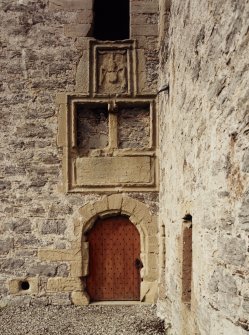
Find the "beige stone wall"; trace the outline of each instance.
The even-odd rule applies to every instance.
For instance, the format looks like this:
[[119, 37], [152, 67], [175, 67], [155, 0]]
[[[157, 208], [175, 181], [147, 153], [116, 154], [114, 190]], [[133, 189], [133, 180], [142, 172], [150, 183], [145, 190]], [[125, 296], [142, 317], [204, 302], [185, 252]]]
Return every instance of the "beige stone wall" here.
[[[228, 0], [212, 1], [183, 1], [171, 0], [170, 14], [163, 10], [166, 1], [161, 1], [161, 48], [160, 81], [161, 85], [169, 83], [169, 92], [160, 93], [160, 109], [161, 186], [160, 197], [160, 221], [165, 225], [166, 269], [165, 281], [166, 289], [166, 298], [159, 306], [160, 313], [164, 315], [168, 329], [167, 334], [243, 335], [248, 333], [249, 312], [248, 259], [248, 203], [249, 181], [248, 149], [249, 120], [248, 89], [249, 85], [248, 66], [248, 19], [249, 7], [247, 1], [232, 1]], [[193, 233], [193, 248], [192, 299], [190, 308], [182, 302], [182, 217], [189, 212], [193, 217], [192, 227]]]
[[[106, 200], [106, 194], [96, 191], [80, 192], [67, 194], [63, 182], [63, 172], [67, 167], [64, 160], [66, 147], [62, 148], [69, 129], [65, 128], [66, 120], [65, 98], [67, 94], [87, 96], [93, 80], [90, 68], [89, 41], [94, 39], [91, 36], [92, 16], [92, 0], [35, 0], [2, 0], [0, 4], [0, 31], [1, 37], [0, 46], [1, 52], [0, 61], [1, 75], [0, 87], [1, 123], [0, 199], [1, 203], [0, 238], [0, 299], [15, 302], [28, 303], [33, 300], [53, 304], [88, 303], [83, 293], [83, 281], [79, 278], [82, 274], [83, 254], [75, 252], [75, 221], [80, 218], [79, 209], [88, 204], [94, 205]], [[131, 38], [135, 39], [132, 45], [137, 44], [138, 64], [134, 64], [133, 74], [140, 78], [136, 94], [150, 95], [155, 94], [157, 70], [156, 32], [157, 28], [157, 4], [151, 5], [150, 1], [142, 1], [145, 11], [143, 15], [140, 1], [132, 1], [132, 16], [139, 18], [133, 25]], [[123, 190], [121, 186], [118, 191], [125, 197], [140, 202], [153, 218], [151, 225], [154, 237], [148, 246], [152, 251], [158, 246], [157, 239], [158, 226], [156, 218], [158, 210], [158, 191], [142, 191], [138, 188], [133, 192]], [[158, 252], [153, 252], [147, 260], [152, 274], [143, 291], [148, 301], [154, 301], [156, 294], [156, 271], [158, 271]], [[150, 20], [150, 31], [146, 32], [141, 28], [146, 20]], [[26, 290], [19, 289], [24, 281], [29, 281], [30, 287]], [[117, 193], [115, 189], [111, 188], [105, 193], [109, 195]], [[57, 133], [60, 126], [64, 130]], [[134, 53], [133, 48], [129, 55]], [[131, 216], [136, 206], [131, 211]]]

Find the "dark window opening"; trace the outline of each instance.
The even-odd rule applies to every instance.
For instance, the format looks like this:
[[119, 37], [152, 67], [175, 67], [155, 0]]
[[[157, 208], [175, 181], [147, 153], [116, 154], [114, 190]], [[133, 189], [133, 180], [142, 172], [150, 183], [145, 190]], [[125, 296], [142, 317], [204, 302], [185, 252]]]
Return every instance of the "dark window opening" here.
[[30, 285], [28, 281], [22, 281], [20, 284], [21, 291], [22, 290], [28, 290], [30, 287]]
[[101, 40], [118, 40], [129, 39], [129, 0], [94, 0], [94, 30], [93, 32], [94, 38]]

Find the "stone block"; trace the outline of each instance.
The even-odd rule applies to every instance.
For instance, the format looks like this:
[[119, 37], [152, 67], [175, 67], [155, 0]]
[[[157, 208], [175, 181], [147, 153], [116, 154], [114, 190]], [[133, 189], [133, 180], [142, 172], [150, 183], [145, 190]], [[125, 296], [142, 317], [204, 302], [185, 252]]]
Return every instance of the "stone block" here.
[[146, 228], [148, 232], [148, 235], [152, 237], [157, 235], [159, 231], [158, 230], [158, 225], [157, 218], [156, 216], [152, 216], [152, 221], [147, 224], [146, 223]]
[[151, 168], [151, 158], [146, 156], [142, 157], [95, 157], [87, 158], [89, 157], [76, 158], [76, 168], [77, 184], [82, 185], [88, 186], [92, 185], [99, 186], [118, 185], [123, 184], [137, 184], [150, 185], [153, 181], [153, 176]]
[[81, 292], [72, 292], [71, 297], [72, 302], [74, 305], [81, 306], [88, 305], [89, 303], [89, 297], [85, 294], [87, 293]]
[[141, 292], [140, 297], [141, 295], [141, 301], [149, 303], [155, 303], [157, 299], [158, 287], [158, 283], [155, 281], [149, 282], [151, 281], [143, 281], [141, 284]]
[[244, 154], [242, 160], [242, 171], [248, 173], [249, 173], [249, 149], [248, 147]]
[[94, 208], [96, 212], [96, 213], [100, 213], [106, 211], [108, 208], [108, 200], [106, 196], [103, 199], [94, 203]]
[[134, 24], [135, 25], [131, 25], [131, 36], [135, 37], [138, 36], [157, 36], [158, 34], [158, 26], [155, 24], [140, 25]]
[[81, 238], [82, 234], [82, 228], [83, 224], [82, 224], [81, 220], [76, 219], [75, 221], [74, 219], [74, 234], [77, 239], [80, 238]]
[[152, 252], [158, 252], [159, 247], [158, 238], [155, 236], [149, 236], [148, 241], [148, 247], [151, 253]]
[[[84, 50], [88, 51], [89, 49], [89, 38], [87, 37], [78, 37], [75, 43], [76, 48], [81, 51]], [[86, 59], [85, 60], [86, 62]]]
[[69, 273], [68, 265], [64, 263], [65, 264], [62, 264], [58, 265], [56, 273], [57, 276], [62, 277], [68, 277]]
[[14, 242], [13, 238], [7, 238], [3, 240], [0, 240], [0, 254], [8, 254], [13, 247], [13, 242]]
[[155, 304], [157, 302], [158, 292], [158, 283], [155, 281], [151, 283], [148, 291], [145, 296], [144, 301], [145, 302]]
[[83, 50], [82, 52], [82, 56], [80, 59], [78, 65], [77, 63], [76, 76], [76, 80], [75, 91], [80, 93], [87, 94], [88, 94], [89, 90], [89, 51], [87, 50]]
[[82, 257], [83, 261], [88, 261], [89, 257], [89, 242], [83, 242], [82, 245]]
[[223, 237], [219, 239], [218, 253], [218, 257], [228, 264], [238, 265], [242, 265], [245, 263], [246, 257], [247, 248], [246, 247], [246, 241], [240, 238], [235, 238]]
[[4, 272], [12, 272], [14, 268], [15, 269], [18, 269], [20, 272], [20, 269], [24, 266], [25, 262], [25, 260], [24, 259], [16, 258], [8, 258], [1, 262], [0, 267], [1, 271]]
[[83, 10], [87, 9], [91, 10], [93, 5], [93, 0], [50, 0], [49, 3], [49, 9], [54, 10]]
[[120, 194], [115, 194], [108, 196], [108, 207], [110, 210], [117, 209], [117, 210], [121, 209], [122, 201], [122, 195]]
[[69, 37], [75, 38], [76, 37], [84, 37], [88, 36], [90, 31], [91, 31], [91, 24], [67, 24], [69, 25], [64, 25], [64, 34]]
[[223, 275], [218, 282], [217, 288], [219, 292], [227, 293], [232, 296], [236, 296], [237, 294], [237, 287], [236, 282], [233, 276], [229, 274], [223, 274]]
[[153, 253], [149, 253], [148, 256], [148, 260], [147, 258], [148, 263], [148, 267], [149, 271], [152, 269], [158, 269], [158, 255]]
[[38, 284], [38, 278], [33, 278], [27, 277], [25, 278], [18, 278], [10, 280], [8, 284], [9, 286], [9, 293], [15, 295], [29, 295], [38, 294], [39, 285]]
[[20, 218], [20, 219], [13, 221], [9, 224], [9, 228], [15, 232], [15, 233], [19, 234], [30, 233], [31, 231], [31, 221], [28, 219], [24, 218]]
[[239, 222], [241, 226], [242, 229], [246, 231], [249, 231], [249, 193], [247, 193], [244, 198], [242, 204], [240, 208], [239, 217]]
[[38, 252], [38, 258], [43, 261], [73, 261], [80, 260], [81, 258], [81, 250], [77, 249], [78, 250], [64, 249], [60, 250], [44, 249], [39, 249]]
[[92, 23], [93, 21], [93, 11], [91, 10], [82, 10], [78, 12], [76, 16], [76, 23], [83, 24]]
[[57, 265], [51, 264], [38, 264], [29, 268], [28, 272], [28, 276], [35, 276], [37, 275], [41, 276], [52, 277], [56, 275], [57, 269]]
[[61, 104], [65, 104], [66, 106], [67, 102], [67, 94], [63, 92], [58, 92], [56, 95], [56, 97], [55, 102], [60, 105]]
[[138, 84], [138, 91], [139, 93], [148, 94], [154, 93], [155, 92], [151, 92], [151, 90], [148, 85], [147, 78], [147, 73], [144, 71], [140, 71], [138, 75], [139, 75]]
[[130, 198], [126, 197], [123, 198], [122, 207], [122, 211], [127, 212], [125, 213], [133, 214], [134, 211], [137, 204], [137, 201], [134, 200]]
[[[131, 215], [129, 218], [129, 219], [133, 224], [137, 226], [137, 230], [138, 228], [140, 235], [141, 233], [141, 231], [139, 229], [139, 224], [138, 226], [139, 222], [139, 221], [135, 215]], [[122, 211], [121, 214], [127, 214], [127, 212], [126, 211]]]
[[141, 1], [132, 1], [131, 4], [131, 13], [134, 14], [140, 14], [153, 13], [157, 13], [158, 11], [158, 3], [157, 1], [151, 2], [149, 2], [145, 0]]
[[80, 277], [84, 276], [83, 271], [83, 263], [79, 261], [80, 262], [70, 262], [70, 277]]
[[89, 203], [85, 205], [79, 209], [79, 213], [84, 217], [84, 219], [94, 216], [96, 213], [95, 209], [94, 208], [93, 204]]
[[41, 233], [45, 235], [48, 234], [50, 234], [63, 235], [66, 229], [66, 225], [64, 220], [45, 220], [47, 221], [43, 223], [41, 229]]
[[145, 206], [138, 203], [135, 209], [134, 210], [133, 215], [137, 218], [138, 222], [143, 221], [144, 226], [145, 225], [147, 225], [151, 224], [152, 219], [149, 210]]
[[80, 278], [73, 278], [69, 277], [65, 278], [59, 277], [55, 277], [57, 278], [49, 278], [47, 284], [47, 291], [50, 292], [64, 292], [81, 291], [83, 286], [82, 282]]

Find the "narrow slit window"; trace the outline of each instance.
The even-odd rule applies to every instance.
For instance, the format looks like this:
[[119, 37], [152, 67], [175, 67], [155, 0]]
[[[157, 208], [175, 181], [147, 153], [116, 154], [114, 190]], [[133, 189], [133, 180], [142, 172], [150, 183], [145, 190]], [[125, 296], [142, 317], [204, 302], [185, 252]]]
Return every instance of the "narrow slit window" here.
[[130, 35], [129, 28], [130, 22], [129, 15], [129, 0], [94, 0], [94, 22], [93, 37], [99, 40], [111, 40], [109, 41], [129, 39]]
[[184, 220], [183, 225], [182, 247], [182, 302], [187, 304], [190, 305], [191, 303], [191, 297], [192, 275], [192, 216], [190, 215]]

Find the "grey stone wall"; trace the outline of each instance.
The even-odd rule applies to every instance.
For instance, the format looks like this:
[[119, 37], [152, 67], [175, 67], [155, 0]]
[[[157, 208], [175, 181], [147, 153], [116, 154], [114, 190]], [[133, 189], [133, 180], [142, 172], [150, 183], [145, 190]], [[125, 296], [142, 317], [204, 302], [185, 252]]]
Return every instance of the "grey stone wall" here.
[[122, 148], [146, 148], [150, 147], [150, 111], [149, 107], [144, 107], [136, 108], [138, 107], [126, 108], [122, 108], [119, 113], [118, 118], [118, 147]]
[[81, 107], [83, 108], [78, 108], [77, 113], [77, 143], [78, 147], [82, 149], [87, 155], [91, 149], [100, 149], [104, 148], [108, 146], [108, 114], [107, 109], [99, 107], [97, 108], [87, 108]]
[[[87, 203], [102, 199], [106, 195], [97, 193], [79, 194], [64, 194], [62, 187], [62, 149], [56, 146], [58, 106], [55, 101], [57, 92], [84, 92], [84, 87], [88, 86], [88, 72], [82, 59], [87, 56], [88, 39], [87, 35], [91, 27], [92, 13], [92, 1], [54, 1], [50, 3], [46, 0], [2, 0], [0, 4], [0, 78], [0, 123], [1, 127], [0, 140], [1, 145], [0, 156], [0, 216], [0, 299], [8, 295], [8, 282], [12, 279], [22, 277], [35, 277], [38, 281], [38, 289], [34, 291], [36, 301], [55, 304], [71, 304], [69, 293], [46, 294], [46, 284], [49, 277], [68, 277], [69, 264], [65, 262], [39, 261], [37, 253], [38, 248], [70, 249], [73, 241], [73, 220], [78, 216], [78, 209]], [[129, 197], [143, 200], [152, 213], [157, 213], [158, 197], [156, 192], [130, 193]], [[9, 300], [16, 302], [29, 302], [31, 298], [27, 296], [8, 296]], [[78, 81], [77, 70], [84, 73], [85, 82]]]
[[[168, 329], [167, 334], [204, 334], [208, 335], [233, 334], [248, 334], [249, 324], [248, 294], [249, 290], [248, 261], [248, 207], [249, 177], [248, 173], [249, 121], [248, 28], [249, 6], [247, 1], [219, 0], [199, 1], [195, 0], [185, 1], [171, 0], [170, 15], [165, 7], [161, 17], [161, 37], [160, 84], [169, 83], [169, 94], [165, 92], [160, 94], [160, 132], [161, 166], [160, 219], [165, 228], [166, 266], [165, 282], [166, 288], [166, 299], [159, 306], [160, 313], [165, 316]], [[182, 260], [182, 217], [189, 212], [193, 217], [193, 263], [192, 295], [191, 308], [181, 302], [182, 278], [181, 270]], [[161, 8], [167, 6], [167, 2], [161, 1]]]

